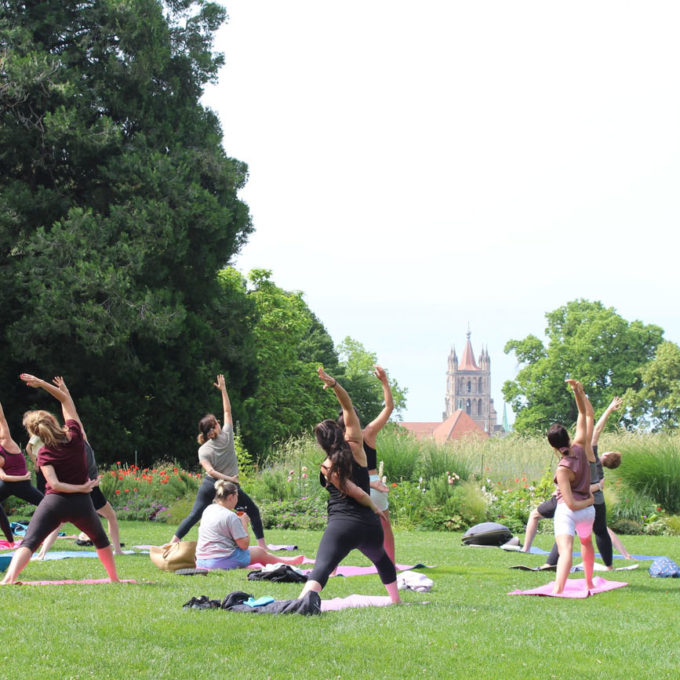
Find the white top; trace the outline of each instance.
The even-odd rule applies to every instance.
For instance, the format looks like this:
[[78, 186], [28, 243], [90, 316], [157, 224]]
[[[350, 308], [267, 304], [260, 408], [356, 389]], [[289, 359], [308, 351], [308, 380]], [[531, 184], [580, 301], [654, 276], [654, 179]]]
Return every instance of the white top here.
[[248, 533], [244, 528], [238, 516], [232, 510], [213, 502], [203, 513], [199, 527], [196, 554], [196, 559], [208, 559], [229, 557], [237, 547], [236, 540], [247, 537]]
[[238, 475], [238, 463], [234, 446], [233, 426], [229, 424], [225, 424], [219, 435], [213, 439], [209, 439], [198, 449], [198, 456], [199, 460], [205, 460], [210, 463], [215, 470], [220, 473], [232, 477]]

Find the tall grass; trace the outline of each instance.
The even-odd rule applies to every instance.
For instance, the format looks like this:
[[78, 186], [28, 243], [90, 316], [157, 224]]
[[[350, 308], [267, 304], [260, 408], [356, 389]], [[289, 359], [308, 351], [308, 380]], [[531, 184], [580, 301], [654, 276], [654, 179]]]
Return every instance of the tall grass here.
[[676, 435], [630, 435], [619, 440], [619, 449], [623, 456], [621, 465], [616, 472], [626, 485], [641, 495], [648, 496], [668, 512], [676, 514], [680, 512], [680, 438]]

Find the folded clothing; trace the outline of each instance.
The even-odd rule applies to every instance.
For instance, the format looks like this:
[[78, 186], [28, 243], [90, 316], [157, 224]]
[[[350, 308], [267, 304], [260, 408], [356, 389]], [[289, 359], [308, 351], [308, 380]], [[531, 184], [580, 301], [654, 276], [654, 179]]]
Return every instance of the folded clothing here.
[[398, 573], [397, 577], [398, 590], [410, 590], [418, 592], [429, 592], [433, 585], [433, 580], [429, 578], [424, 574], [412, 571], [406, 571]]
[[182, 606], [186, 609], [222, 609], [241, 612], [282, 614], [295, 613], [306, 615], [316, 615], [321, 613], [321, 600], [319, 594], [310, 590], [303, 598], [277, 601], [272, 598], [266, 603], [264, 598], [253, 599], [253, 595], [238, 590], [228, 594], [221, 603], [217, 600], [212, 600], [204, 595], [197, 598], [193, 598]]
[[247, 576], [248, 580], [266, 580], [274, 582], [286, 582], [303, 583], [307, 581], [307, 576], [294, 567], [286, 564], [278, 563], [277, 564], [267, 565], [261, 569], [250, 571]]

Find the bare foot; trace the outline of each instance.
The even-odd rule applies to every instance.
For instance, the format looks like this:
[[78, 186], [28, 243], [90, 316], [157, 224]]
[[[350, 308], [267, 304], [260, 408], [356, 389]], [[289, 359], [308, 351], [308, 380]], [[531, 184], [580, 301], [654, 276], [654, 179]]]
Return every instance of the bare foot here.
[[292, 558], [290, 564], [293, 565], [299, 565], [303, 563], [305, 558], [304, 559], [304, 555], [300, 555]]
[[117, 550], [119, 551], [114, 551], [113, 555], [114, 554], [115, 555], [121, 556], [119, 555], [124, 555], [124, 552], [121, 550]]

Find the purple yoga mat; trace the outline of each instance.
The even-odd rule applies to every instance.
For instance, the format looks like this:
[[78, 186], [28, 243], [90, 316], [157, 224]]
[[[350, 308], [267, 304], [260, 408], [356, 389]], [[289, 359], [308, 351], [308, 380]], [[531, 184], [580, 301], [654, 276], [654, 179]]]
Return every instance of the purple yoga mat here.
[[564, 591], [560, 594], [553, 594], [554, 581], [540, 587], [524, 591], [518, 589], [507, 594], [511, 595], [532, 595], [567, 598], [586, 598], [590, 595], [596, 594], [623, 587], [629, 584], [625, 582], [609, 581], [599, 577], [594, 577], [593, 582], [596, 587], [587, 591], [585, 579], [568, 579], [566, 583]]

